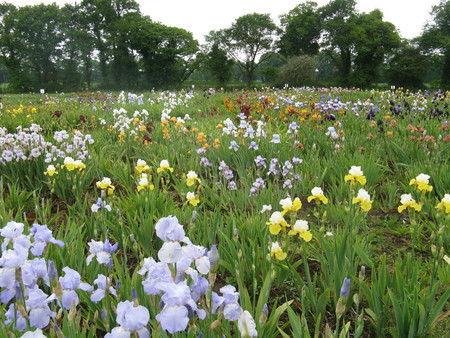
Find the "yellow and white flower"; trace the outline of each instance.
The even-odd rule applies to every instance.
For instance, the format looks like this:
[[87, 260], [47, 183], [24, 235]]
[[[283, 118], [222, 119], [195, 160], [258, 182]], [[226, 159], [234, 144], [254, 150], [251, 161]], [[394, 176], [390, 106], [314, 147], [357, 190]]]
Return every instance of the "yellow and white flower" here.
[[168, 171], [173, 172], [173, 168], [170, 167], [168, 160], [162, 160], [158, 169], [157, 168], [157, 173], [160, 173], [162, 171]]
[[288, 235], [294, 235], [298, 234], [301, 238], [307, 242], [309, 242], [312, 238], [313, 237], [310, 231], [309, 230], [309, 226], [307, 221], [303, 220], [297, 220], [294, 225], [292, 229], [288, 233]]
[[416, 178], [411, 180], [409, 184], [410, 185], [415, 185], [420, 192], [424, 193], [428, 191], [429, 192], [431, 192], [433, 188], [429, 183], [430, 176], [425, 174], [421, 173]]
[[191, 205], [196, 206], [199, 202], [199, 198], [198, 200], [193, 192], [188, 192], [186, 195], [186, 199], [187, 199], [186, 203], [190, 203]]
[[154, 185], [149, 183], [149, 178], [151, 181], [151, 176], [149, 177], [146, 173], [142, 173], [138, 183], [137, 190], [140, 191], [144, 189], [146, 190], [147, 189], [154, 190]]
[[413, 198], [411, 194], [404, 194], [402, 195], [401, 196], [401, 204], [403, 204], [398, 207], [398, 212], [400, 213], [407, 208], [413, 208], [417, 211], [421, 211], [422, 205], [418, 204]]
[[290, 212], [295, 212], [302, 208], [302, 204], [299, 198], [298, 197], [294, 199], [294, 201], [289, 197], [285, 199], [283, 199], [279, 202], [283, 209], [282, 213], [283, 217], [285, 213]]
[[320, 187], [316, 187], [312, 189], [311, 192], [312, 195], [308, 197], [307, 201], [308, 201], [309, 204], [312, 200], [320, 201], [326, 204], [328, 203], [328, 199], [325, 197], [323, 192], [321, 188]]
[[200, 184], [201, 180], [198, 177], [196, 173], [193, 171], [189, 171], [187, 175], [186, 176], [186, 182], [187, 186], [191, 186], [194, 185], [195, 181], [198, 181]]
[[52, 166], [51, 164], [47, 167], [47, 171], [44, 172], [44, 174], [50, 176], [50, 177], [53, 176], [53, 175], [58, 173], [55, 168], [53, 164]]
[[367, 181], [360, 166], [352, 166], [350, 170], [349, 169], [349, 174], [344, 177], [344, 180], [345, 182], [350, 181], [352, 185], [354, 182], [358, 182], [362, 185], [365, 185]]
[[354, 197], [352, 201], [352, 204], [355, 204], [359, 202], [361, 203], [361, 207], [363, 210], [368, 212], [371, 209], [372, 205], [371, 197], [365, 189], [360, 189], [358, 192], [358, 193], [357, 197]]
[[139, 174], [142, 173], [149, 173], [151, 171], [151, 167], [147, 165], [146, 161], [139, 159], [138, 160], [136, 166], [136, 170]]
[[272, 214], [267, 224], [270, 225], [269, 230], [271, 234], [276, 235], [280, 232], [282, 228], [285, 229], [286, 227], [290, 227], [290, 226], [285, 220], [282, 213], [278, 211], [277, 211], [273, 213]]
[[450, 194], [445, 194], [444, 198], [441, 201], [436, 207], [437, 210], [441, 212], [450, 213]]
[[115, 187], [112, 185], [111, 180], [110, 178], [106, 177], [105, 177], [100, 181], [96, 182], [96, 184], [97, 188], [98, 188], [105, 191], [108, 196], [112, 195], [114, 193]]
[[278, 242], [277, 241], [273, 243], [272, 244], [270, 248], [270, 255], [272, 256], [276, 255], [274, 256], [279, 260], [284, 260], [287, 256], [288, 255], [284, 252], [283, 251]]

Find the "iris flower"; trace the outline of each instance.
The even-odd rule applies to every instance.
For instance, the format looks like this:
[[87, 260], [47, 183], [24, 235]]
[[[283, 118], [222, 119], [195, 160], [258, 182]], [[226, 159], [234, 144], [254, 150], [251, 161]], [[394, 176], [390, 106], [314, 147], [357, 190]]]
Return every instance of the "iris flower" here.
[[143, 172], [146, 173], [150, 172], [152, 168], [147, 165], [146, 161], [139, 159], [138, 160], [136, 166], [136, 170], [139, 174]]
[[362, 185], [365, 185], [367, 181], [365, 176], [364, 176], [360, 166], [352, 166], [349, 172], [349, 174], [344, 177], [344, 180], [345, 182], [350, 181], [352, 185], [354, 182], [358, 182]]
[[64, 163], [61, 168], [65, 168], [64, 167], [69, 171], [72, 171], [76, 169], [77, 169], [80, 171], [84, 169], [86, 167], [84, 163], [83, 164], [81, 160], [73, 160], [73, 158], [71, 157], [67, 157], [64, 159]]
[[102, 201], [102, 199], [100, 196], [97, 200], [97, 202], [91, 206], [91, 211], [96, 213], [97, 212], [102, 208], [104, 208], [109, 211], [111, 211], [111, 206], [106, 203], [106, 201]]
[[176, 332], [183, 331], [186, 329], [190, 316], [192, 316], [194, 310], [200, 319], [204, 319], [206, 315], [206, 312], [197, 308], [195, 301], [191, 298], [191, 291], [185, 280], [177, 284], [176, 283], [163, 285], [164, 293], [161, 299], [165, 305], [162, 311], [155, 317], [158, 322], [160, 322], [162, 328], [172, 334]]
[[50, 177], [53, 176], [53, 175], [59, 173], [55, 170], [57, 169], [52, 165], [50, 165], [47, 167], [47, 171], [44, 172], [44, 174], [50, 176]]
[[115, 187], [112, 185], [111, 180], [110, 178], [106, 177], [104, 177], [102, 181], [100, 181], [96, 182], [96, 186], [107, 193], [108, 196], [110, 196], [114, 193]]
[[48, 296], [36, 285], [33, 289], [27, 289], [28, 298], [25, 302], [26, 308], [30, 311], [28, 317], [30, 321], [30, 326], [41, 329], [45, 328], [50, 322], [50, 317], [54, 318], [56, 315], [56, 313], [51, 311], [48, 305], [48, 303], [56, 299], [55, 294]]
[[280, 143], [280, 135], [278, 134], [273, 134], [273, 137], [271, 141], [269, 142], [273, 143], [277, 143], [276, 144]]
[[364, 211], [368, 212], [371, 209], [372, 205], [372, 201], [370, 200], [370, 196], [366, 190], [364, 189], [360, 189], [356, 198], [355, 196], [352, 201], [352, 204], [355, 204], [359, 202], [361, 203], [361, 207]]
[[61, 240], [57, 240], [52, 236], [52, 232], [48, 229], [46, 225], [33, 224], [33, 226], [30, 232], [33, 234], [34, 239], [33, 248], [30, 250], [34, 256], [41, 256], [43, 251], [49, 242], [57, 245], [63, 248], [64, 244]]
[[81, 283], [81, 278], [80, 274], [76, 271], [68, 267], [62, 268], [65, 273], [65, 276], [58, 278], [61, 285], [63, 293], [62, 294], [62, 304], [65, 309], [70, 310], [72, 304], [74, 301], [75, 306], [78, 304], [79, 300], [78, 296], [75, 290], [80, 289], [84, 291], [92, 292], [93, 288], [92, 286], [86, 283]]
[[232, 150], [237, 151], [239, 149], [239, 145], [235, 142], [237, 141], [232, 140], [234, 141], [231, 141], [229, 149], [234, 149]]
[[98, 288], [91, 294], [90, 299], [95, 303], [97, 303], [104, 298], [105, 294], [107, 290], [113, 295], [117, 297], [116, 290], [111, 286], [109, 286], [110, 280], [110, 279], [105, 276], [101, 274], [100, 273], [95, 281], [94, 279], [94, 283]]
[[308, 242], [312, 239], [312, 235], [310, 231], [309, 230], [309, 226], [307, 221], [303, 220], [297, 220], [294, 225], [292, 229], [288, 233], [288, 235], [294, 235], [298, 234], [301, 238], [307, 242]]
[[98, 258], [97, 259], [98, 263], [103, 264], [111, 264], [111, 254], [115, 252], [118, 247], [118, 243], [111, 245], [108, 239], [106, 239], [105, 242], [91, 240], [90, 244], [88, 242], [90, 255], [86, 258], [87, 265], [89, 265], [94, 257]]
[[272, 256], [276, 255], [274, 256], [279, 260], [284, 260], [287, 256], [287, 255], [282, 249], [279, 245], [278, 241], [277, 241], [273, 243], [272, 244], [270, 248], [270, 255]]
[[401, 204], [403, 204], [398, 207], [398, 212], [401, 213], [401, 212], [409, 207], [409, 208], [413, 208], [417, 211], [421, 211], [422, 205], [419, 204], [413, 199], [411, 194], [404, 194], [402, 195], [401, 196]]
[[302, 205], [302, 204], [299, 198], [298, 197], [294, 199], [294, 201], [289, 197], [280, 201], [280, 205], [281, 205], [283, 209], [282, 213], [283, 217], [287, 212], [295, 212], [301, 209]]
[[[147, 174], [146, 173], [142, 173], [140, 178], [138, 184], [137, 188], [138, 192], [142, 190], [151, 189], [149, 190], [154, 190], [154, 185], [149, 183], [149, 178]], [[150, 178], [151, 180], [151, 175]]]
[[415, 185], [420, 192], [425, 193], [428, 191], [429, 192], [431, 192], [433, 188], [430, 184], [429, 186], [429, 180], [430, 176], [425, 174], [421, 173], [416, 178], [411, 180], [409, 184], [410, 185]]
[[129, 301], [126, 301], [118, 303], [117, 308], [117, 315], [116, 320], [120, 327], [117, 327], [112, 330], [111, 333], [105, 335], [105, 337], [113, 338], [114, 337], [130, 337], [131, 333], [135, 333], [141, 338], [149, 337], [149, 332], [147, 329], [147, 325], [149, 321], [150, 317], [148, 309], [143, 306], [134, 306], [133, 302]]
[[247, 311], [243, 311], [240, 316], [238, 320], [238, 328], [241, 334], [241, 338], [250, 338], [257, 337], [258, 335], [256, 328], [256, 324], [253, 318], [249, 312]]
[[328, 202], [328, 200], [324, 195], [322, 190], [320, 187], [316, 187], [312, 189], [311, 193], [312, 195], [308, 197], [307, 201], [308, 201], [309, 204], [312, 200], [321, 201], [325, 204], [329, 203]]
[[191, 186], [194, 185], [195, 181], [198, 181], [200, 184], [201, 180], [198, 177], [196, 173], [193, 171], [189, 171], [187, 175], [186, 176], [186, 182], [187, 186]]
[[441, 212], [450, 213], [450, 194], [445, 194], [444, 198], [441, 201], [436, 207], [437, 210]]
[[268, 223], [266, 224], [271, 225], [269, 229], [271, 234], [276, 235], [278, 235], [282, 228], [285, 229], [285, 228], [290, 226], [285, 220], [282, 213], [278, 211], [275, 211], [271, 216]]
[[173, 168], [171, 168], [168, 161], [166, 160], [162, 160], [158, 169], [157, 168], [157, 173], [159, 173], [163, 171], [168, 171], [173, 172]]

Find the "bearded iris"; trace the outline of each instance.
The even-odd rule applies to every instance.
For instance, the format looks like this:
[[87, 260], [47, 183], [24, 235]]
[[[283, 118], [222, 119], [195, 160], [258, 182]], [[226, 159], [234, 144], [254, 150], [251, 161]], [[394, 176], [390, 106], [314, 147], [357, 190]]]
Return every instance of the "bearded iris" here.
[[362, 171], [360, 166], [352, 166], [349, 172], [349, 174], [344, 177], [344, 182], [351, 181], [349, 182], [353, 185], [355, 182], [359, 182], [361, 185], [365, 185], [367, 181]]
[[283, 229], [290, 226], [285, 220], [282, 213], [278, 211], [275, 211], [271, 216], [268, 223], [266, 224], [270, 225], [270, 226], [269, 230], [271, 234], [276, 235]]
[[52, 165], [50, 165], [47, 167], [47, 171], [44, 172], [44, 174], [50, 176], [50, 177], [53, 176], [53, 175], [59, 173], [55, 170], [57, 169]]
[[416, 178], [411, 180], [409, 184], [409, 185], [413, 185], [416, 186], [417, 189], [424, 194], [428, 191], [429, 192], [431, 192], [433, 188], [430, 184], [429, 186], [429, 180], [430, 176], [425, 174], [420, 173]]
[[114, 192], [115, 188], [113, 185], [112, 186], [111, 179], [107, 177], [104, 177], [102, 181], [98, 181], [96, 184], [97, 188], [99, 188], [104, 191], [105, 191], [108, 196], [111, 196]]
[[372, 205], [372, 201], [370, 200], [370, 196], [366, 190], [364, 189], [360, 189], [356, 198], [355, 196], [352, 201], [352, 204], [355, 204], [359, 202], [361, 203], [361, 207], [364, 211], [368, 212], [371, 209]]
[[120, 326], [113, 329], [109, 334], [105, 335], [105, 337], [130, 337], [130, 333], [136, 333], [136, 336], [143, 337], [149, 337], [149, 333], [146, 327], [150, 319], [150, 315], [148, 309], [143, 306], [136, 306], [130, 301], [120, 302], [117, 306], [117, 314], [116, 321]]
[[312, 238], [313, 237], [310, 231], [309, 230], [309, 226], [307, 221], [303, 220], [297, 220], [292, 228], [293, 229], [288, 232], [288, 235], [294, 235], [298, 234], [301, 238], [307, 242], [309, 242]]
[[135, 168], [136, 170], [139, 174], [143, 172], [145, 173], [149, 173], [150, 172], [152, 168], [147, 165], [146, 161], [139, 159], [138, 160]]
[[195, 184], [195, 181], [198, 181], [200, 184], [201, 180], [198, 177], [196, 173], [193, 171], [189, 171], [187, 175], [186, 176], [186, 182], [187, 186], [191, 186]]
[[284, 260], [287, 256], [287, 255], [282, 249], [277, 241], [273, 243], [269, 249], [270, 249], [270, 255], [272, 256], [276, 255], [274, 256], [279, 260]]
[[403, 204], [398, 207], [398, 212], [400, 213], [406, 209], [408, 208], [412, 208], [416, 210], [417, 211], [421, 211], [422, 205], [419, 204], [413, 199], [411, 194], [404, 194], [402, 195], [401, 196], [401, 204]]
[[187, 200], [186, 203], [188, 203], [196, 207], [199, 202], [199, 200], [193, 192], [188, 192], [186, 195]]
[[313, 200], [320, 201], [326, 204], [328, 203], [328, 199], [325, 197], [323, 192], [321, 188], [320, 187], [316, 187], [312, 189], [311, 192], [312, 195], [307, 198], [308, 203], [309, 203]]
[[281, 214], [282, 214], [283, 217], [287, 212], [295, 212], [301, 209], [302, 205], [302, 204], [299, 198], [298, 197], [294, 199], [294, 201], [289, 197], [280, 201], [280, 205], [282, 206], [283, 210]]
[[436, 207], [437, 210], [438, 208], [438, 211], [444, 212], [448, 214], [449, 212], [450, 214], [450, 194], [445, 194], [444, 198], [441, 201]]
[[163, 171], [168, 171], [173, 172], [173, 168], [171, 168], [168, 161], [166, 160], [162, 160], [158, 169], [157, 168], [157, 173], [159, 173]]
[[151, 181], [151, 176], [149, 177], [146, 173], [142, 173], [140, 178], [138, 184], [137, 188], [138, 192], [142, 190], [146, 190], [149, 189], [153, 191], [154, 189], [154, 185], [149, 183], [149, 178]]

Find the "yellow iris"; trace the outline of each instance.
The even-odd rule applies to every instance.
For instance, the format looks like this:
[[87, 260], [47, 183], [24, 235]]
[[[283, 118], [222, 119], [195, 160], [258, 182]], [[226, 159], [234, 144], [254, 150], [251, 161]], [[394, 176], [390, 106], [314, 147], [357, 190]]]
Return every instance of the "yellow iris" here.
[[437, 210], [441, 212], [450, 213], [450, 194], [445, 194], [444, 198], [441, 201], [436, 207]]
[[361, 170], [361, 167], [357, 166], [352, 166], [349, 172], [349, 174], [344, 177], [344, 180], [345, 182], [350, 181], [351, 183], [358, 182], [362, 185], [365, 185], [367, 181]]
[[325, 204], [329, 203], [328, 202], [328, 200], [324, 195], [322, 189], [318, 187], [316, 187], [311, 190], [312, 195], [307, 198], [308, 203], [309, 203], [313, 200], [320, 201]]
[[433, 188], [432, 186], [428, 184], [430, 176], [425, 174], [419, 174], [416, 178], [411, 180], [409, 184], [410, 185], [415, 185], [418, 190], [423, 193], [430, 192], [431, 192]]
[[169, 162], [167, 160], [163, 160], [160, 162], [160, 166], [157, 170], [157, 173], [160, 173], [162, 171], [167, 171], [167, 170], [171, 172], [173, 172], [173, 167], [172, 169], [169, 165]]
[[281, 212], [277, 211], [270, 216], [269, 222], [266, 223], [270, 226], [269, 229], [270, 233], [274, 235], [278, 235], [282, 228], [283, 230], [287, 227], [291, 227], [290, 226], [285, 220]]
[[302, 205], [302, 204], [299, 198], [298, 197], [294, 199], [294, 201], [290, 200], [292, 199], [288, 197], [289, 198], [284, 199], [280, 201], [280, 205], [283, 207], [283, 211], [281, 213], [283, 217], [287, 212], [295, 212], [301, 209]]
[[270, 247], [271, 254], [270, 252], [271, 256], [275, 256], [278, 260], [284, 260], [287, 256], [288, 255], [284, 252], [283, 251], [278, 242], [273, 242], [271, 248]]
[[301, 238], [307, 242], [308, 242], [313, 238], [312, 234], [309, 230], [308, 222], [303, 220], [297, 220], [292, 229], [288, 233], [288, 235], [294, 235], [298, 234]]
[[360, 189], [356, 198], [355, 196], [352, 201], [352, 204], [361, 203], [361, 207], [364, 211], [368, 212], [371, 209], [372, 205], [372, 201], [370, 200], [370, 196], [366, 190], [364, 189]]
[[198, 200], [193, 192], [188, 192], [186, 196], [187, 200], [186, 203], [188, 203], [194, 206], [197, 206], [198, 202], [199, 204], [199, 198]]
[[401, 204], [403, 204], [398, 207], [398, 212], [400, 213], [406, 209], [408, 208], [412, 208], [416, 210], [417, 211], [421, 211], [422, 205], [419, 204], [413, 199], [411, 194], [403, 194], [401, 197]]

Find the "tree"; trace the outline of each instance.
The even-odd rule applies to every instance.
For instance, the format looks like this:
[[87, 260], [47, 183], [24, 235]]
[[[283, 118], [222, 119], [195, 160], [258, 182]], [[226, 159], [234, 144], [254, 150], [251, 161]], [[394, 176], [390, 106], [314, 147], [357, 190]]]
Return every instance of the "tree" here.
[[307, 1], [307, 2], [300, 4], [287, 14], [281, 16], [281, 25], [284, 30], [278, 43], [278, 46], [281, 54], [287, 57], [304, 54], [311, 55], [316, 55], [319, 51], [319, 41], [322, 29], [321, 18], [316, 2]]
[[370, 13], [358, 13], [355, 8], [356, 2], [353, 0], [333, 0], [321, 9], [324, 22], [324, 35], [323, 43], [324, 51], [333, 62], [338, 71], [338, 83], [347, 86], [351, 84], [362, 87], [368, 87], [373, 82], [377, 75], [380, 66], [387, 55], [400, 45], [400, 38], [394, 25], [388, 22], [383, 21], [383, 15], [380, 10], [375, 10]]
[[81, 4], [88, 21], [90, 31], [94, 38], [94, 44], [97, 50], [100, 63], [100, 68], [102, 76], [103, 86], [108, 87], [114, 87], [128, 85], [129, 87], [135, 85], [138, 68], [133, 55], [133, 51], [129, 49], [127, 37], [129, 32], [127, 27], [135, 18], [140, 16], [139, 6], [135, 0], [83, 0]]
[[130, 28], [130, 46], [139, 54], [140, 62], [146, 76], [146, 80], [150, 86], [161, 88], [180, 84], [189, 77], [189, 76], [198, 65], [199, 61], [195, 56], [198, 49], [198, 42], [193, 38], [192, 33], [180, 28], [166, 26], [159, 23], [153, 23], [148, 17], [144, 17], [139, 20], [132, 22]]
[[324, 26], [323, 43], [324, 50], [332, 60], [338, 70], [338, 81], [344, 85], [349, 85], [350, 81], [350, 75], [352, 67], [352, 60], [353, 34], [356, 30], [354, 17], [357, 15], [356, 8], [356, 0], [333, 0], [320, 9]]
[[354, 68], [351, 81], [354, 86], [365, 87], [369, 87], [375, 79], [377, 75], [377, 71], [387, 55], [393, 53], [396, 48], [400, 46], [400, 38], [393, 23], [383, 21], [383, 15], [381, 11], [377, 9], [369, 13], [362, 13], [352, 18], [355, 22], [354, 31], [352, 35], [354, 44], [353, 51], [355, 55], [354, 62]]
[[81, 87], [86, 82], [87, 86], [91, 87], [92, 67], [92, 56], [94, 49], [94, 40], [86, 20], [85, 9], [79, 5], [73, 5], [67, 4], [60, 9], [61, 19], [60, 30], [64, 38], [62, 46], [62, 52], [63, 74], [61, 78], [63, 82], [65, 90], [74, 90]]
[[[245, 76], [247, 80], [247, 85], [250, 86], [253, 79], [253, 75], [258, 65], [258, 57], [272, 50], [273, 38], [273, 34], [278, 30], [276, 25], [272, 21], [269, 14], [262, 14], [254, 13], [242, 16], [237, 19], [230, 28], [222, 30], [210, 32], [206, 39], [211, 44], [218, 43], [221, 48], [227, 51], [230, 57], [234, 59], [238, 67]], [[260, 58], [259, 62], [263, 61]]]
[[278, 53], [274, 52], [269, 52], [262, 56], [262, 60], [258, 64], [257, 74], [255, 76], [256, 78], [259, 74], [261, 79], [265, 83], [269, 82], [273, 83], [276, 79], [279, 73], [280, 69], [286, 62], [286, 58], [282, 55]]
[[316, 71], [318, 64], [317, 60], [313, 57], [306, 55], [298, 55], [300, 56], [295, 56], [289, 59], [287, 63], [281, 67], [277, 80], [279, 85], [283, 85], [287, 84], [291, 86], [295, 86], [297, 87], [311, 85], [316, 85]]
[[1, 12], [2, 18], [0, 38], [2, 59], [10, 72], [11, 84], [13, 88], [23, 91], [33, 88], [45, 88], [48, 90], [54, 90], [58, 88], [57, 79], [57, 71], [56, 62], [61, 53], [59, 48], [62, 38], [59, 28], [59, 15], [58, 8], [55, 4], [51, 5], [45, 5], [27, 6], [18, 8], [4, 3], [1, 7]]
[[20, 32], [15, 28], [18, 21], [18, 10], [14, 5], [5, 3], [0, 5], [0, 54], [2, 62], [8, 70], [9, 80], [10, 81], [9, 88], [18, 91], [29, 91], [31, 88], [31, 84], [25, 68], [25, 54], [23, 51], [24, 47], [21, 43], [20, 38]]
[[232, 73], [232, 68], [234, 64], [234, 61], [228, 58], [226, 51], [220, 49], [218, 43], [214, 43], [210, 52], [206, 56], [205, 64], [207, 69], [210, 71], [214, 78], [220, 85], [224, 85], [231, 79]]
[[401, 87], [413, 89], [418, 89], [423, 87], [423, 80], [425, 76], [427, 68], [426, 57], [421, 53], [419, 49], [404, 42], [403, 46], [397, 50], [397, 52], [390, 62], [389, 65], [386, 76], [391, 84]]
[[427, 25], [426, 26], [419, 40], [422, 49], [430, 54], [439, 53], [444, 56], [444, 61], [441, 79], [441, 85], [444, 90], [450, 88], [450, 77], [447, 75], [450, 74], [450, 1], [446, 0], [441, 0], [440, 5], [434, 6], [431, 13], [434, 21]]

